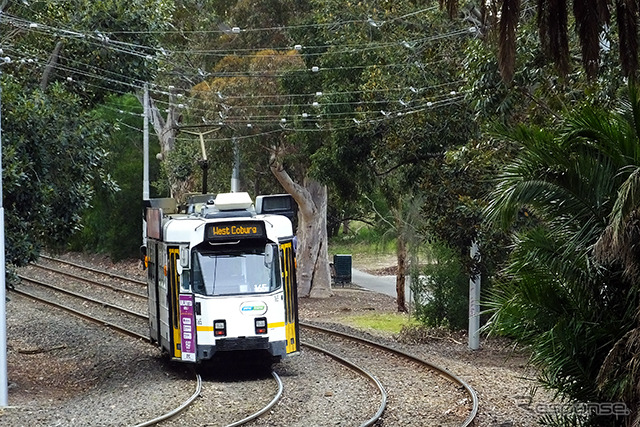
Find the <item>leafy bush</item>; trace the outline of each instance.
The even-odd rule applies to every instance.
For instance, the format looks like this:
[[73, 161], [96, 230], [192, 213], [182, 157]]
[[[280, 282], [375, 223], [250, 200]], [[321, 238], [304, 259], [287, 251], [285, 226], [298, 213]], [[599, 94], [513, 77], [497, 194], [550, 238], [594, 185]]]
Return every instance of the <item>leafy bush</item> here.
[[[142, 125], [140, 116], [142, 107], [137, 99], [131, 95], [109, 98], [107, 106], [96, 110], [95, 114], [110, 122], [118, 123], [112, 130], [109, 138], [106, 142], [105, 147], [109, 154], [106, 166], [115, 185], [109, 187], [96, 183], [94, 196], [91, 201], [91, 206], [83, 212], [82, 226], [69, 242], [68, 248], [72, 250], [108, 254], [113, 261], [139, 256], [139, 248], [142, 242], [142, 226], [143, 214], [142, 191], [143, 165], [142, 138], [137, 131]], [[149, 172], [152, 180], [158, 173], [157, 162], [151, 160]], [[150, 143], [150, 159], [154, 159], [159, 146], [153, 139]], [[132, 113], [124, 116], [116, 112], [122, 110]]]
[[469, 278], [462, 263], [454, 251], [443, 245], [435, 244], [432, 249], [433, 262], [419, 268], [413, 267], [411, 273], [411, 289], [414, 295], [415, 315], [418, 321], [432, 327], [447, 327], [454, 330], [466, 328], [468, 321], [468, 292]]

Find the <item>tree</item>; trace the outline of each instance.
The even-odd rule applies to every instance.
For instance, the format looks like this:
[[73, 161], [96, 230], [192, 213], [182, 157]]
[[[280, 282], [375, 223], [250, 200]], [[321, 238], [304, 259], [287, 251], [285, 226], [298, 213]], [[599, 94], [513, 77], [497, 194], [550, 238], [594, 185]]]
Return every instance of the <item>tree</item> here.
[[113, 185], [104, 168], [107, 153], [102, 149], [107, 133], [107, 124], [85, 111], [78, 97], [70, 93], [60, 84], [51, 84], [46, 94], [37, 89], [28, 89], [11, 76], [4, 74], [2, 80], [3, 88], [2, 111], [3, 122], [12, 124], [4, 127], [2, 137], [4, 162], [4, 205], [6, 209], [6, 219], [7, 261], [19, 266], [36, 260], [42, 247], [61, 249], [78, 226], [81, 214], [88, 206], [93, 194], [93, 184], [97, 181]]
[[[637, 348], [632, 342], [638, 331], [637, 312], [640, 301], [636, 277], [623, 274], [628, 263], [614, 251], [608, 256], [595, 256], [593, 249], [616, 223], [617, 206], [635, 204], [626, 191], [636, 169], [640, 153], [636, 115], [640, 108], [637, 89], [633, 87], [629, 112], [625, 114], [587, 107], [569, 115], [553, 130], [522, 126], [510, 135], [511, 140], [522, 147], [517, 158], [507, 166], [499, 177], [488, 208], [489, 217], [505, 226], [516, 224], [518, 233], [514, 237], [514, 250], [504, 271], [504, 279], [491, 297], [493, 330], [511, 336], [532, 350], [532, 362], [541, 369], [539, 377], [543, 384], [555, 390], [563, 397], [580, 402], [600, 402], [623, 401], [632, 412], [632, 421], [638, 422], [637, 369]], [[588, 421], [607, 425], [615, 420], [590, 414]], [[624, 221], [627, 229], [635, 228], [634, 215], [628, 215]]]
[[68, 88], [79, 95], [89, 104], [99, 103], [112, 92], [131, 92], [140, 85], [139, 81], [149, 81], [156, 72], [157, 56], [161, 56], [157, 45], [156, 32], [167, 29], [172, 5], [172, 1], [142, 0], [113, 0], [98, 2], [87, 0], [60, 1], [50, 0], [33, 2], [11, 2], [4, 12], [10, 19], [3, 20], [14, 53], [35, 66], [29, 66], [26, 72], [33, 73], [30, 77], [38, 80], [43, 91], [51, 83], [69, 79], [77, 83]]
[[[261, 123], [260, 117], [279, 117], [283, 115], [283, 109], [287, 106], [288, 96], [283, 92], [279, 75], [289, 72], [296, 73], [302, 68], [302, 61], [295, 51], [280, 53], [273, 51], [261, 51], [250, 57], [229, 56], [220, 61], [214, 70], [214, 74], [219, 76], [195, 86], [193, 90], [210, 112], [206, 119], [213, 121], [213, 116], [222, 117], [232, 138], [237, 137], [248, 129], [248, 136], [257, 133], [253, 139], [253, 147], [243, 144], [247, 151], [261, 150], [270, 156], [269, 167], [284, 189], [293, 196], [299, 206], [298, 233], [299, 240], [297, 253], [299, 294], [303, 296], [324, 297], [330, 295], [330, 276], [327, 247], [328, 243], [326, 224], [327, 194], [326, 186], [307, 175], [309, 164], [300, 154], [302, 150], [281, 134], [280, 124], [276, 125], [277, 134], [269, 135], [274, 125]], [[245, 93], [252, 93], [253, 102], [247, 103]], [[298, 159], [294, 164], [292, 158]]]
[[8, 260], [20, 266], [36, 259], [42, 247], [54, 250], [63, 248], [69, 237], [80, 225], [80, 216], [89, 205], [97, 187], [113, 189], [118, 188], [105, 169], [108, 155], [104, 148], [112, 127], [91, 110], [112, 91], [128, 91], [154, 74], [155, 40], [154, 31], [165, 27], [171, 2], [143, 0], [131, 2], [116, 0], [95, 3], [82, 0], [62, 2], [52, 0], [32, 2], [1, 2], [4, 55], [8, 55], [10, 62], [3, 64], [2, 74], [4, 90], [2, 106], [4, 122], [11, 124], [3, 129], [3, 143], [6, 159], [12, 166], [5, 170], [5, 204], [7, 211]]
[[[313, 18], [314, 29], [297, 32], [294, 39], [302, 41], [302, 54], [309, 69], [318, 68], [318, 77], [309, 82], [307, 93], [318, 91], [322, 94], [317, 100], [320, 119], [315, 121], [327, 135], [325, 142], [314, 154], [315, 175], [331, 183], [343, 200], [358, 201], [361, 194], [381, 189], [396, 216], [393, 221], [396, 232], [398, 263], [397, 282], [399, 311], [404, 311], [404, 278], [408, 257], [404, 226], [404, 198], [408, 194], [428, 201], [433, 194], [422, 192], [421, 181], [430, 168], [438, 168], [447, 149], [465, 144], [477, 131], [464, 98], [459, 92], [458, 74], [460, 70], [461, 53], [470, 33], [458, 23], [453, 23], [441, 14], [428, 9], [425, 2], [397, 2], [385, 4], [351, 3], [330, 0], [314, 1], [316, 14]], [[420, 232], [430, 232], [424, 226]]]
[[[638, 66], [637, 3], [626, 0], [617, 0], [614, 4], [603, 1], [584, 1], [576, 0], [573, 4], [573, 15], [581, 49], [581, 59], [583, 67], [590, 79], [595, 78], [598, 72], [601, 52], [610, 48], [600, 49], [603, 43], [617, 48], [623, 75], [630, 78], [635, 78]], [[498, 25], [498, 56], [501, 75], [506, 82], [510, 82], [513, 76], [516, 62], [517, 31], [522, 14], [531, 19], [533, 14], [526, 12], [528, 3], [517, 0], [504, 0], [480, 4], [481, 11], [478, 28], [486, 32]], [[570, 70], [570, 54], [568, 30], [572, 23], [570, 19], [567, 3], [563, 1], [540, 0], [536, 1], [537, 23], [539, 29], [540, 45], [544, 54], [552, 59], [561, 75], [566, 75]], [[451, 17], [458, 8], [459, 0], [447, 0], [445, 3]], [[613, 39], [617, 29], [618, 45], [614, 46]], [[611, 26], [611, 15], [616, 17], [616, 26]]]
[[[105, 105], [95, 110], [93, 114], [110, 124], [109, 136], [104, 146], [108, 154], [104, 161], [104, 167], [114, 184], [110, 186], [104, 185], [100, 179], [93, 182], [95, 194], [91, 201], [91, 206], [83, 212], [81, 228], [74, 235], [69, 244], [70, 250], [75, 250], [102, 253], [107, 253], [113, 261], [129, 258], [138, 258], [142, 233], [142, 219], [143, 206], [141, 197], [143, 172], [143, 142], [139, 131], [142, 127], [142, 109], [137, 99], [132, 95], [109, 97]], [[150, 178], [152, 182], [158, 174], [157, 164], [150, 163]], [[151, 158], [158, 151], [151, 146]]]

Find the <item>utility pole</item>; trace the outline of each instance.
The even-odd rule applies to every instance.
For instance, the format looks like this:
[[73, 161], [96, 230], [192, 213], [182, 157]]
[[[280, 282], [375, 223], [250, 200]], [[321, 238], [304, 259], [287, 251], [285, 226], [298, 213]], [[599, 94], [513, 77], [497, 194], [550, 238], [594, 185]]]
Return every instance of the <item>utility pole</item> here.
[[[149, 98], [148, 85], [144, 84], [143, 105], [143, 115], [144, 113], [143, 122], [143, 203], [150, 199], [149, 184]], [[146, 218], [143, 218], [142, 242], [145, 247], [147, 242], [146, 225]]]
[[[7, 346], [6, 323], [6, 282], [5, 259], [5, 228], [3, 199], [2, 176], [3, 169], [2, 164], [1, 119], [1, 97], [2, 89], [0, 84], [0, 407], [4, 407], [8, 406], [8, 387], [7, 364]], [[2, 8], [0, 8], [0, 16], [2, 13]]]
[[[470, 278], [469, 295], [469, 319], [468, 334], [469, 348], [476, 351], [479, 347], [479, 335], [480, 313], [480, 297], [481, 277], [479, 272], [473, 272]], [[479, 260], [480, 255], [477, 242], [473, 242], [470, 251], [471, 258], [475, 261]]]
[[239, 147], [238, 142], [236, 137], [233, 137], [233, 141], [234, 163], [232, 172], [231, 185], [231, 193], [240, 192], [240, 158]]

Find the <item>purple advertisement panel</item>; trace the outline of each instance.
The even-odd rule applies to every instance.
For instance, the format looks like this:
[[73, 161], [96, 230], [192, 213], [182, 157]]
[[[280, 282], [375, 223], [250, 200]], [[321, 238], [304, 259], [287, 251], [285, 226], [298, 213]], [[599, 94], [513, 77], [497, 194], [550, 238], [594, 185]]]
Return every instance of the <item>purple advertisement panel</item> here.
[[189, 294], [179, 294], [180, 316], [181, 338], [181, 359], [184, 361], [196, 362], [196, 329], [194, 313], [193, 296]]

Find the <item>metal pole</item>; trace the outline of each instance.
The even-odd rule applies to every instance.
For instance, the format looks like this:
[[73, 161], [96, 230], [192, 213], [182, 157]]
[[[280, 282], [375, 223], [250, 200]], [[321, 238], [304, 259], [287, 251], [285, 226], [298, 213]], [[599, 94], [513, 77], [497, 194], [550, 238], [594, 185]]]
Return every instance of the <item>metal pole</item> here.
[[[479, 344], [480, 296], [481, 277], [479, 273], [473, 275], [470, 277], [469, 298], [469, 319], [468, 334], [469, 348], [476, 351], [479, 347]], [[473, 242], [470, 251], [471, 258], [475, 260], [479, 257], [479, 251], [477, 242]]]
[[1, 93], [2, 89], [0, 85], [0, 407], [4, 407], [8, 406], [8, 387], [7, 364], [7, 346], [6, 323], [6, 283], [5, 260], [5, 236], [4, 229], [5, 227], [3, 201], [2, 174], [2, 155], [1, 132]]
[[202, 177], [202, 194], [207, 194], [208, 190], [208, 160], [206, 152], [206, 149], [204, 141], [204, 137], [203, 133], [199, 133], [200, 139], [202, 155], [201, 167], [203, 176]]
[[[149, 98], [148, 85], [144, 84], [143, 107], [143, 115], [144, 113], [143, 122], [143, 201], [148, 201], [150, 196], [149, 191], [149, 113], [148, 109], [149, 105]], [[142, 233], [143, 241], [143, 245], [146, 245], [147, 241], [146, 228], [146, 219], [143, 218], [143, 227]]]
[[240, 163], [239, 146], [236, 138], [233, 136], [234, 163], [232, 172], [231, 185], [231, 192], [235, 193], [240, 191]]

